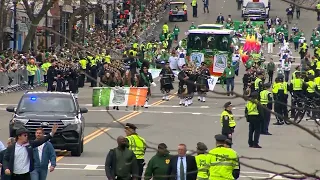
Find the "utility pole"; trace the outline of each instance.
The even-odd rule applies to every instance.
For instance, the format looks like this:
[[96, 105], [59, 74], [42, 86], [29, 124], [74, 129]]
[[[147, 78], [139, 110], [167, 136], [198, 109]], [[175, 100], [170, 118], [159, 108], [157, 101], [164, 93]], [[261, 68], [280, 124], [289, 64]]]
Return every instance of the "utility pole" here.
[[13, 51], [16, 51], [17, 49], [17, 33], [18, 29], [17, 20], [17, 0], [13, 0], [14, 8], [14, 39], [13, 37], [14, 41], [13, 39], [14, 42], [13, 47]]
[[116, 20], [116, 15], [117, 17], [116, 10], [116, 0], [113, 0], [113, 34], [115, 38], [115, 34]]
[[109, 5], [107, 2], [106, 7], [106, 36], [108, 40], [109, 32]]

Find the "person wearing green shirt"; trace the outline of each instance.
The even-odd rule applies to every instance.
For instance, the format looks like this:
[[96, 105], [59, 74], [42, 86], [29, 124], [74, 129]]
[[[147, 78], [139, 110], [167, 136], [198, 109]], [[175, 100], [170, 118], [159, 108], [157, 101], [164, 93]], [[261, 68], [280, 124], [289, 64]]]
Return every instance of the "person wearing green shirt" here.
[[264, 40], [267, 44], [268, 49], [268, 53], [271, 53], [272, 55], [273, 51], [273, 47], [275, 40], [273, 36], [269, 34], [264, 38]]
[[289, 34], [288, 29], [284, 29], [283, 34], [284, 32], [284, 37], [286, 41], [287, 43], [289, 39]]
[[167, 178], [167, 171], [169, 167], [170, 159], [171, 157], [168, 150], [167, 149], [167, 145], [164, 143], [160, 143], [158, 146], [158, 150], [156, 154], [156, 155], [153, 156], [148, 163], [147, 167], [145, 171], [144, 178], [146, 180], [150, 180], [151, 178], [154, 180], [166, 180]]
[[190, 25], [189, 30], [196, 29], [198, 28], [194, 25], [194, 22], [192, 22], [191, 27]]
[[293, 37], [293, 40], [295, 52], [297, 52], [299, 48], [299, 44], [300, 36], [298, 32], [296, 32]]
[[315, 36], [312, 42], [313, 42], [313, 46], [316, 47], [318, 47], [320, 43], [320, 36], [318, 35], [316, 36]]
[[178, 40], [178, 36], [180, 32], [180, 30], [178, 26], [176, 24], [173, 30], [174, 38], [175, 42], [179, 41]]
[[227, 67], [224, 69], [223, 76], [225, 76], [226, 80], [227, 92], [227, 96], [233, 95], [234, 88], [234, 84], [235, 72], [234, 68], [232, 67], [230, 62], [228, 62]]
[[162, 32], [159, 36], [160, 41], [162, 42], [166, 40], [165, 34], [163, 33]]

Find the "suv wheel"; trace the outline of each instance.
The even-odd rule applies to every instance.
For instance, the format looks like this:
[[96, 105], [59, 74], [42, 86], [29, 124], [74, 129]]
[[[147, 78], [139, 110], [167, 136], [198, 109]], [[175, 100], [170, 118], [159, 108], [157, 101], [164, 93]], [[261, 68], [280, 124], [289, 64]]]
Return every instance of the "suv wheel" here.
[[75, 149], [71, 150], [71, 156], [81, 156], [81, 154], [83, 150], [83, 141], [79, 142], [79, 143], [76, 147]]

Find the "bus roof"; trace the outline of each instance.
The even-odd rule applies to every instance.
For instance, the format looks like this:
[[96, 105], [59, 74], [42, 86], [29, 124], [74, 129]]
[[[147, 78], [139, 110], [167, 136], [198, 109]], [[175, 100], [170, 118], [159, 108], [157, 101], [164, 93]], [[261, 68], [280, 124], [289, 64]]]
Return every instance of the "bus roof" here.
[[224, 26], [220, 24], [202, 24], [197, 26], [199, 27], [197, 28], [202, 27], [212, 27], [223, 28]]
[[191, 29], [193, 30], [188, 30], [188, 33], [191, 34], [232, 34], [233, 30], [224, 29], [220, 30], [216, 29]]

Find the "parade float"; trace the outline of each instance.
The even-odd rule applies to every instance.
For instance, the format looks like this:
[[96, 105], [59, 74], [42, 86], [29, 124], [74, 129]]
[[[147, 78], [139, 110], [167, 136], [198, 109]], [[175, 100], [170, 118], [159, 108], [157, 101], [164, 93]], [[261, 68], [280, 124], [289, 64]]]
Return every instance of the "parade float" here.
[[251, 66], [255, 63], [263, 62], [264, 58], [261, 53], [260, 48], [261, 50], [261, 44], [254, 35], [247, 35], [244, 45], [240, 48], [239, 52], [241, 59], [242, 62], [247, 69], [253, 67]]
[[233, 30], [221, 29], [222, 30], [212, 29], [195, 29], [189, 30], [186, 34], [187, 38], [183, 39], [181, 45], [185, 48], [187, 52], [186, 56], [188, 62], [194, 63], [197, 67], [200, 66], [201, 62], [205, 62], [210, 71], [210, 74], [215, 77], [220, 77], [224, 70], [227, 65], [227, 62], [231, 62], [232, 58], [233, 50]]

